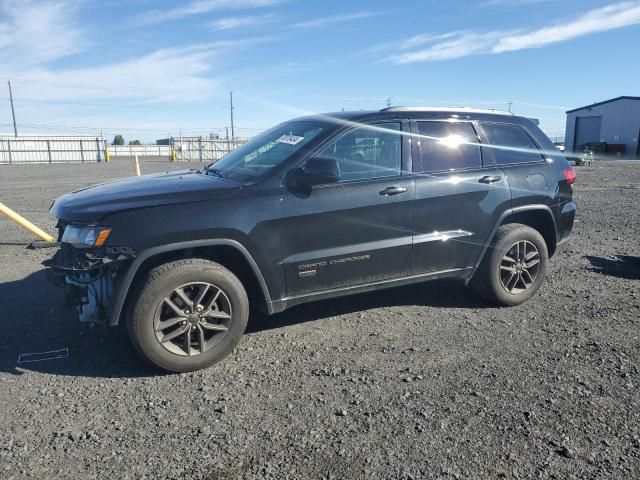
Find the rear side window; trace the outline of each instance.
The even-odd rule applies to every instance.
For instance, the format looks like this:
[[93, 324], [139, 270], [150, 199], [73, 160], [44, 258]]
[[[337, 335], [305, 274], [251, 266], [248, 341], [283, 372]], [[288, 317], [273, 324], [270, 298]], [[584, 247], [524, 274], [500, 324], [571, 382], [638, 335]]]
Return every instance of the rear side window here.
[[423, 172], [445, 171], [469, 168], [482, 167], [481, 152], [477, 135], [472, 124], [464, 122], [424, 121], [417, 123], [419, 138], [419, 149]]
[[496, 163], [500, 165], [518, 163], [534, 162], [542, 160], [542, 156], [538, 148], [529, 135], [520, 126], [494, 123], [483, 123], [482, 126], [492, 150]]

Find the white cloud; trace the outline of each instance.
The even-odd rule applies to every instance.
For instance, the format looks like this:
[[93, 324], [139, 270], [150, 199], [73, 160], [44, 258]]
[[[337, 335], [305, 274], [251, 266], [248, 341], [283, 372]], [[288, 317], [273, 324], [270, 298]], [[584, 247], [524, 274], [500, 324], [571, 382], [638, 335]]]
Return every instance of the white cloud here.
[[51, 84], [55, 90], [55, 85], [76, 85], [80, 87], [70, 91], [58, 91], [56, 98], [68, 96], [77, 99], [82, 97], [95, 99], [132, 98], [143, 101], [169, 99], [189, 99], [206, 95], [215, 85], [214, 81], [203, 75], [211, 68], [210, 64], [213, 50], [209, 48], [196, 46], [182, 49], [162, 49], [136, 59], [92, 68], [79, 68], [60, 71], [39, 71], [26, 75], [41, 82]]
[[224, 41], [178, 48], [160, 49], [140, 57], [110, 64], [91, 67], [60, 69], [35, 68], [19, 72], [15, 75], [16, 95], [29, 100], [64, 101], [90, 101], [133, 100], [138, 103], [168, 101], [186, 101], [206, 98], [212, 93], [218, 84], [219, 75], [213, 76], [212, 71], [219, 57], [263, 39], [247, 39], [235, 41]]
[[428, 44], [428, 47], [392, 55], [388, 59], [395, 63], [407, 63], [445, 60], [480, 54], [494, 54], [531, 48], [537, 48], [595, 33], [607, 31], [628, 26], [640, 24], [640, 2], [634, 1], [614, 4], [591, 10], [573, 20], [563, 23], [559, 23], [533, 30], [499, 30], [487, 32], [453, 32], [438, 36], [420, 35], [413, 37], [400, 45], [399, 49], [408, 49]]
[[564, 24], [559, 24], [520, 34], [508, 36], [497, 43], [493, 49], [494, 54], [528, 48], [538, 48], [549, 44], [568, 40], [589, 34], [611, 30], [640, 23], [640, 2], [624, 2], [592, 10], [575, 20]]
[[399, 45], [397, 47], [404, 50], [414, 48], [437, 41], [447, 40], [451, 38], [454, 38], [462, 36], [469, 32], [465, 31], [455, 31], [447, 33], [438, 35], [420, 34], [410, 38]]
[[0, 65], [31, 64], [51, 61], [83, 51], [87, 47], [87, 43], [81, 30], [73, 20], [76, 10], [73, 4], [63, 0], [44, 3], [28, 0], [24, 1], [14, 0], [1, 0], [0, 5]]
[[423, 49], [393, 55], [389, 58], [396, 63], [409, 63], [429, 61], [439, 61], [459, 58], [471, 55], [490, 52], [492, 48], [503, 36], [505, 32], [474, 33], [472, 32], [462, 32], [453, 35], [444, 41], [437, 42]]
[[130, 18], [130, 23], [138, 26], [155, 24], [172, 21], [191, 16], [200, 15], [219, 10], [238, 10], [265, 7], [280, 3], [281, 0], [194, 0], [182, 6], [173, 9], [161, 10], [151, 10], [142, 14], [136, 15]]
[[314, 28], [321, 27], [332, 24], [343, 23], [359, 19], [368, 18], [376, 15], [376, 13], [363, 11], [351, 14], [338, 15], [334, 16], [322, 17], [300, 22], [291, 25], [292, 28]]
[[219, 19], [211, 23], [210, 26], [215, 30], [227, 30], [246, 27], [250, 27], [264, 25], [270, 23], [272, 23], [278, 19], [274, 14], [266, 14], [268, 15], [254, 16], [247, 16], [227, 17]]
[[[85, 51], [92, 45], [87, 39], [88, 33], [78, 28], [80, 12], [70, 0], [0, 0], [0, 76], [11, 78], [17, 96], [28, 101], [104, 101], [108, 99], [133, 99], [137, 102], [150, 102], [164, 100], [188, 100], [206, 96], [217, 84], [210, 70], [227, 54], [258, 41], [264, 42], [266, 38], [249, 37], [240, 39], [160, 49], [144, 52], [133, 58], [113, 62], [70, 67], [50, 64], [56, 60]], [[234, 0], [239, 5], [272, 3], [276, 0]], [[223, 4], [226, 0], [215, 2], [191, 2], [201, 4]]]
[[[167, 130], [177, 134], [178, 125], [187, 130], [193, 127], [202, 134], [202, 127], [220, 112], [208, 112], [202, 116], [202, 105], [223, 92], [226, 97], [227, 87], [222, 90], [221, 83], [225, 76], [221, 66], [224, 55], [237, 54], [239, 49], [257, 42], [265, 42], [265, 37], [235, 41], [227, 41], [158, 50], [139, 57], [104, 65], [61, 69], [53, 69], [42, 66], [13, 72], [11, 77], [14, 97], [16, 104], [19, 130], [71, 134], [104, 129], [108, 134], [125, 133], [147, 140], [166, 135]], [[9, 120], [1, 115], [7, 112], [0, 111], [0, 132]], [[189, 107], [191, 112], [187, 117], [183, 112]]]

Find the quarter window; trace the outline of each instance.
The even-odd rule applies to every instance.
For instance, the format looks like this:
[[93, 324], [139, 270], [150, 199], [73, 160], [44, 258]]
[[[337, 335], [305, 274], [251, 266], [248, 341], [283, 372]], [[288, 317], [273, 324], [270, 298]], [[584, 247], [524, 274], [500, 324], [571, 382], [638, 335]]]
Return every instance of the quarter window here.
[[534, 162], [542, 160], [542, 156], [538, 148], [529, 135], [520, 126], [494, 123], [485, 123], [482, 127], [486, 135], [495, 159], [496, 163], [500, 165], [518, 163]]
[[472, 125], [466, 122], [425, 121], [418, 122], [419, 144], [419, 149], [422, 165], [422, 172], [446, 171], [469, 168], [482, 167], [481, 153], [477, 135]]
[[401, 151], [402, 139], [400, 123], [390, 122], [361, 127], [349, 131], [339, 137], [322, 151], [318, 156], [335, 158], [338, 162], [340, 167], [340, 181], [347, 181], [381, 177], [396, 176], [401, 174]]

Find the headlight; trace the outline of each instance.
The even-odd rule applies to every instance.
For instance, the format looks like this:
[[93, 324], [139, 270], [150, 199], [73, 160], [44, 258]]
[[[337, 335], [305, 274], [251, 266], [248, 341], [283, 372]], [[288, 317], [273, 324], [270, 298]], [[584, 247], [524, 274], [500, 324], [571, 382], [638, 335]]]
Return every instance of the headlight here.
[[102, 247], [111, 233], [111, 228], [105, 227], [97, 227], [68, 225], [65, 229], [62, 238], [62, 243], [69, 243], [77, 247]]

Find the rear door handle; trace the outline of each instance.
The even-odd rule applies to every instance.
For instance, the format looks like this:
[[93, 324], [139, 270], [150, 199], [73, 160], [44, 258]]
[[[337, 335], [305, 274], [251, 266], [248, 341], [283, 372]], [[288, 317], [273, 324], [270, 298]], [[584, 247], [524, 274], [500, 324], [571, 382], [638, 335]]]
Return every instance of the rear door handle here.
[[379, 192], [380, 195], [389, 196], [395, 195], [407, 192], [407, 188], [403, 187], [388, 187], [383, 190]]
[[479, 182], [482, 183], [490, 184], [495, 183], [501, 180], [501, 176], [494, 176], [488, 175], [480, 178]]

